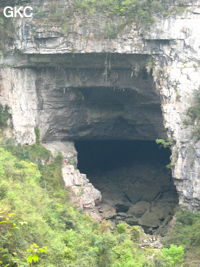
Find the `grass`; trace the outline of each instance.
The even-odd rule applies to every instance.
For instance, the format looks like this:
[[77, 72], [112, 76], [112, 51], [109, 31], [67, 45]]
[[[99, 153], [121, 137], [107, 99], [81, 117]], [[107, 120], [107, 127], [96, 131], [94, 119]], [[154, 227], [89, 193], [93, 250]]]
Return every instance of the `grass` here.
[[[10, 142], [4, 142], [4, 149], [0, 146], [0, 265], [5, 266], [11, 266], [28, 267], [36, 265], [42, 267], [68, 266], [71, 267], [85, 266], [102, 267], [106, 266], [111, 267], [119, 267], [123, 266], [132, 267], [157, 267], [156, 262], [159, 262], [160, 266], [177, 266], [182, 261], [184, 253], [182, 247], [174, 245], [163, 250], [148, 248], [142, 249], [139, 245], [141, 239], [147, 237], [141, 227], [137, 226], [132, 226], [122, 223], [111, 229], [109, 222], [98, 223], [75, 208], [68, 202], [67, 192], [64, 188], [61, 173], [62, 162], [63, 158], [59, 155], [55, 158], [39, 144], [24, 147], [14, 145], [13, 148]], [[170, 265], [172, 261], [174, 265]], [[164, 263], [169, 265], [162, 265]]]

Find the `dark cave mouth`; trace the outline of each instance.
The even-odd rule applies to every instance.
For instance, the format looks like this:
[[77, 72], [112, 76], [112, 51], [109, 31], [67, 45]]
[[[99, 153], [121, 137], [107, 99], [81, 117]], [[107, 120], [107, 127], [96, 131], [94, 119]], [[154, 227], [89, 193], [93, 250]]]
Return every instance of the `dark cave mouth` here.
[[162, 231], [167, 225], [174, 213], [174, 209], [178, 202], [178, 196], [172, 180], [170, 170], [165, 167], [170, 161], [170, 151], [159, 147], [154, 141], [106, 140], [85, 140], [81, 141], [76, 141], [75, 144], [78, 154], [78, 168], [82, 173], [86, 173], [90, 181], [102, 194], [102, 201], [98, 207], [99, 211], [104, 219], [112, 220], [115, 224], [124, 221], [131, 225], [141, 225], [147, 233], [152, 233], [156, 231]]

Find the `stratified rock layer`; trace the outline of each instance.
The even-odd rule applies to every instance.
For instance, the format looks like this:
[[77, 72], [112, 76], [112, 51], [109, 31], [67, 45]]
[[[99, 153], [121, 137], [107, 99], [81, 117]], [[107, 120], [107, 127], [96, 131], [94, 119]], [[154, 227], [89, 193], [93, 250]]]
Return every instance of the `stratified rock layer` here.
[[[160, 137], [165, 137], [162, 124], [162, 118], [167, 136], [174, 139], [172, 150], [173, 177], [178, 191], [180, 204], [186, 205], [192, 209], [200, 210], [200, 184], [199, 157], [200, 143], [194, 133], [194, 127], [184, 123], [187, 118], [187, 111], [194, 101], [194, 93], [198, 91], [200, 86], [199, 73], [200, 49], [200, 30], [199, 26], [200, 12], [199, 6], [200, 1], [187, 1], [185, 12], [160, 20], [147, 31], [143, 31], [134, 24], [128, 26], [113, 40], [94, 35], [94, 28], [98, 27], [98, 20], [88, 22], [89, 26], [82, 23], [80, 17], [73, 16], [73, 27], [65, 35], [59, 25], [52, 26], [52, 22], [27, 19], [16, 19], [15, 23], [17, 36], [13, 48], [1, 61], [0, 102], [10, 106], [13, 119], [13, 132], [17, 141], [21, 143], [33, 143], [35, 139], [34, 132], [34, 127], [39, 126], [43, 137], [45, 141], [64, 139], [87, 138], [91, 137], [98, 138], [120, 138], [120, 134], [130, 139], [139, 137], [144, 140]], [[111, 60], [106, 55], [117, 54], [118, 61], [110, 64]], [[153, 62], [141, 64], [147, 56], [153, 58]], [[83, 54], [83, 57], [73, 57], [69, 60], [68, 54]], [[131, 61], [127, 61], [123, 56], [119, 59], [122, 54], [126, 54]], [[98, 63], [97, 52], [104, 64]], [[39, 1], [35, 1], [31, 4], [36, 8]], [[100, 107], [95, 100], [99, 96]], [[158, 107], [161, 102], [162, 116]], [[44, 6], [48, 6], [48, 1], [43, 1]], [[82, 64], [75, 59], [81, 58]], [[114, 105], [110, 105], [112, 97]], [[126, 93], [122, 96], [120, 90]], [[148, 72], [143, 71], [145, 66]], [[133, 55], [137, 55], [133, 61]], [[60, 0], [61, 4], [66, 2]], [[16, 50], [20, 52], [16, 54]]]

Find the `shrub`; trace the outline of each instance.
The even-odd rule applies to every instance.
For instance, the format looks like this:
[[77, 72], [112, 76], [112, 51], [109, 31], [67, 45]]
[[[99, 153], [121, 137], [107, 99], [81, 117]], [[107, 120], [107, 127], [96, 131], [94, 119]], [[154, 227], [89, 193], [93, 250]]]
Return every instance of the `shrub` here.
[[[125, 224], [120, 224], [115, 231], [104, 231], [100, 225], [74, 208], [67, 200], [67, 196], [61, 181], [61, 171], [62, 157], [58, 155], [52, 162], [42, 165], [37, 162], [31, 162], [29, 158], [19, 159], [10, 152], [0, 147], [0, 192], [1, 196], [0, 201], [0, 261], [3, 266], [30, 266], [37, 263], [39, 267], [50, 266], [110, 266], [114, 267], [121, 266], [151, 266], [152, 260], [147, 262], [146, 257], [150, 251], [140, 249], [137, 243], [138, 236], [140, 231], [137, 231], [137, 238], [132, 238], [133, 227]], [[22, 147], [15, 146], [13, 150], [16, 155], [21, 155]]]
[[184, 248], [182, 246], [170, 245], [170, 247], [168, 248], [163, 248], [162, 251], [162, 257], [168, 261], [167, 266], [172, 267], [176, 266], [178, 263], [180, 267], [180, 264], [183, 263], [184, 257]]
[[200, 246], [200, 214], [197, 212], [190, 211], [185, 209], [181, 209], [176, 212], [176, 223], [172, 230], [170, 231], [169, 232], [165, 238], [165, 243], [168, 245], [172, 243], [178, 245], [182, 245], [188, 250], [192, 249], [196, 247]]
[[9, 108], [8, 106], [4, 106], [0, 104], [0, 128], [4, 128], [8, 126], [8, 121], [11, 116], [9, 112]]
[[38, 127], [35, 127], [34, 129], [36, 140], [36, 144], [40, 144], [40, 131]]
[[170, 148], [171, 147], [173, 143], [173, 139], [171, 138], [166, 139], [168, 140], [160, 139], [156, 139], [156, 143], [160, 145], [164, 148]]
[[155, 266], [160, 267], [180, 267], [184, 261], [184, 248], [181, 246], [173, 245], [173, 244], [168, 248], [164, 248], [161, 250], [161, 254], [155, 259]]
[[7, 139], [4, 143], [3, 145], [11, 152], [20, 159], [23, 160], [27, 160], [32, 161], [35, 163], [43, 164], [43, 165], [49, 161], [51, 157], [51, 155], [50, 151], [49, 151], [40, 144], [27, 145], [25, 146], [19, 145], [15, 145], [14, 140], [10, 139]]
[[[48, 6], [47, 19], [51, 22], [59, 24], [63, 27], [61, 31], [64, 34], [68, 33], [69, 26], [71, 23], [72, 18], [73, 20], [72, 14], [77, 14], [77, 12], [79, 16], [85, 16], [93, 18], [100, 15], [104, 17], [106, 23], [100, 31], [97, 30], [96, 37], [98, 34], [107, 38], [114, 38], [124, 29], [126, 25], [130, 25], [131, 23], [135, 22], [141, 27], [145, 28], [149, 28], [155, 21], [157, 17], [167, 16], [175, 14], [179, 8], [170, 7], [170, 5], [164, 1], [156, 0], [142, 0], [144, 1], [136, 0], [77, 0], [71, 1], [69, 5], [65, 8], [57, 1], [49, 1]], [[38, 11], [36, 14], [36, 18], [41, 19], [40, 11], [38, 17]]]
[[6, 46], [8, 46], [14, 38], [14, 27], [11, 19], [7, 18], [6, 19], [3, 15], [1, 18], [0, 16], [0, 38], [0, 54], [4, 54], [2, 53], [5, 52], [6, 48]]

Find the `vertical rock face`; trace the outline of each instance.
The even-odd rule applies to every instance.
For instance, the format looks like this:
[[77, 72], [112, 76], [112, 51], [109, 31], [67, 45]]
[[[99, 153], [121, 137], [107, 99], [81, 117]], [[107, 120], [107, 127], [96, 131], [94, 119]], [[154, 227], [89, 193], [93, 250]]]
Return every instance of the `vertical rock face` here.
[[[33, 143], [35, 139], [34, 132], [34, 127], [39, 126], [44, 141], [92, 138], [118, 138], [148, 140], [152, 140], [158, 137], [164, 138], [168, 137], [173, 138], [174, 142], [172, 149], [172, 169], [174, 181], [178, 191], [180, 204], [186, 205], [193, 209], [200, 210], [200, 172], [199, 168], [200, 144], [194, 133], [194, 127], [184, 123], [187, 118], [187, 110], [194, 104], [194, 93], [198, 91], [200, 86], [199, 71], [200, 49], [200, 31], [199, 27], [200, 17], [199, 1], [190, 1], [183, 13], [170, 18], [160, 20], [146, 33], [134, 25], [128, 26], [114, 39], [94, 37], [92, 23], [87, 31], [79, 18], [75, 18], [73, 29], [66, 34], [62, 32], [61, 27], [54, 24], [54, 28], [48, 21], [39, 23], [35, 20], [16, 20], [16, 31], [17, 35], [13, 49], [20, 51], [20, 55], [13, 52], [6, 55], [2, 61], [1, 67], [0, 96], [1, 103], [9, 105], [12, 113], [13, 133], [19, 143]], [[118, 55], [109, 61], [109, 55]], [[82, 55], [73, 57], [77, 52]], [[102, 103], [99, 107], [97, 103]]]
[[38, 103], [38, 99], [35, 84], [36, 75], [31, 69], [27, 69], [1, 68], [0, 73], [1, 82], [0, 85], [0, 100], [1, 104], [10, 106], [10, 111], [12, 115], [13, 133], [18, 143], [25, 144], [29, 144], [35, 142], [34, 129], [37, 125]]
[[[188, 109], [194, 105], [195, 93], [199, 92], [200, 86], [199, 71], [200, 49], [199, 51], [200, 41], [200, 31], [197, 26], [200, 20], [200, 16], [199, 1], [196, 1], [180, 19], [173, 19], [164, 21], [162, 25], [158, 27], [163, 29], [163, 34], [155, 33], [149, 35], [148, 43], [154, 43], [158, 37], [164, 41], [160, 48], [162, 56], [157, 57], [156, 64], [154, 71], [154, 76], [157, 87], [160, 92], [161, 98], [164, 122], [169, 137], [172, 137], [175, 143], [172, 149], [172, 154], [173, 176], [179, 195], [179, 200], [180, 204], [188, 205], [192, 209], [200, 210], [200, 190], [199, 159], [199, 137], [194, 129], [194, 125], [187, 125], [188, 118], [187, 113]], [[169, 43], [164, 43], [167, 39]]]

